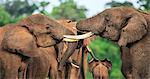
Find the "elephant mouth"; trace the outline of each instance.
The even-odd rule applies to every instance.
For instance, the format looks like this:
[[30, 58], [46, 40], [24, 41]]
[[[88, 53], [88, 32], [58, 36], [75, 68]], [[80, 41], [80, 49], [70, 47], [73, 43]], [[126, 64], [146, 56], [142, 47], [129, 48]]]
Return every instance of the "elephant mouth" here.
[[95, 34], [91, 33], [93, 32], [88, 32], [88, 33], [80, 35], [63, 35], [64, 38], [62, 39], [65, 41], [74, 42], [75, 41], [79, 41], [80, 39], [84, 39], [89, 37]]

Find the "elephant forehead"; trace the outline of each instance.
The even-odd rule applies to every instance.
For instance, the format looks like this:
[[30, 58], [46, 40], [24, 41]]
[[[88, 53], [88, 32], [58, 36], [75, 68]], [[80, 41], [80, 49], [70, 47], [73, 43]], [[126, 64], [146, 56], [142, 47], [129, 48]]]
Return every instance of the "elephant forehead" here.
[[94, 71], [95, 75], [98, 75], [101, 76], [99, 75], [103, 76], [108, 74], [108, 68], [102, 64], [100, 62], [99, 65], [98, 65], [93, 69], [93, 73]]
[[25, 18], [18, 23], [27, 24], [32, 24], [30, 23], [35, 24], [45, 24], [49, 22], [50, 22], [51, 18], [50, 20], [47, 16], [40, 14], [33, 14], [35, 15], [31, 15]]
[[57, 20], [57, 22], [71, 31], [75, 34], [77, 34], [76, 31], [77, 33], [76, 28], [76, 22], [72, 22], [71, 20], [59, 19], [61, 20]]

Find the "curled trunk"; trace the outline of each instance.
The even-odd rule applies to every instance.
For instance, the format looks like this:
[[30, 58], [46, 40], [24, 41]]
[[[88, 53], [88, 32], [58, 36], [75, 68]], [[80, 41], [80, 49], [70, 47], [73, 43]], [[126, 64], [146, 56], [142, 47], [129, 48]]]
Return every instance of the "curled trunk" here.
[[77, 44], [77, 42], [70, 42], [68, 45], [68, 47], [65, 53], [64, 54], [64, 55], [60, 61], [59, 64], [59, 68], [57, 69], [61, 71], [64, 65], [68, 58], [72, 55], [76, 48]]

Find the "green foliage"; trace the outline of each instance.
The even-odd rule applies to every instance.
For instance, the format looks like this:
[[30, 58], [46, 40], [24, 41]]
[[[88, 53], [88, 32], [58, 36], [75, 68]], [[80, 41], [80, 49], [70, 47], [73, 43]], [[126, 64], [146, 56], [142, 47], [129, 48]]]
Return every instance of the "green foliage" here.
[[88, 11], [84, 8], [86, 7], [81, 6], [77, 6], [77, 4], [72, 0], [63, 0], [63, 2], [60, 0], [61, 4], [58, 6], [53, 8], [53, 11], [50, 13], [49, 13], [45, 10], [45, 6], [46, 7], [51, 3], [49, 2], [43, 1], [36, 3], [32, 1], [28, 0], [4, 0], [4, 2], [2, 3], [0, 3], [4, 8], [2, 9], [0, 9], [1, 13], [0, 14], [2, 15], [0, 15], [2, 19], [1, 20], [1, 24], [0, 24], [1, 26], [7, 23], [15, 23], [20, 20], [24, 17], [25, 17], [32, 14], [33, 12], [37, 11], [44, 14], [49, 15], [51, 17], [58, 19], [63, 18], [67, 19], [76, 20], [76, 21], [80, 20], [84, 18], [86, 18], [85, 12]]
[[0, 7], [0, 26], [4, 26], [2, 25], [9, 23], [10, 21], [10, 14], [6, 11], [5, 10], [1, 5]]
[[[101, 60], [105, 59], [106, 58], [107, 58], [111, 61], [113, 66], [112, 65], [112, 70], [110, 72], [110, 79], [123, 79], [123, 76], [120, 70], [121, 66], [120, 51], [119, 47], [117, 47], [119, 46], [110, 41], [103, 38], [98, 38], [95, 40], [89, 45], [92, 50], [97, 58]], [[88, 61], [91, 59], [90, 54], [88, 57]], [[89, 74], [89, 73], [90, 72], [86, 73]], [[89, 76], [91, 75], [86, 75]]]
[[28, 0], [5, 0], [5, 3], [2, 4], [7, 12], [10, 13], [13, 18], [15, 18], [21, 15], [29, 15], [33, 13], [37, 8], [38, 10], [38, 8], [35, 4], [31, 5], [29, 4]]
[[113, 0], [110, 2], [106, 3], [106, 6], [115, 7], [120, 6], [124, 6], [133, 7], [133, 4], [130, 2], [126, 1], [122, 3], [121, 2], [117, 2]]
[[48, 14], [46, 10], [45, 11], [45, 7], [49, 5], [49, 2], [41, 1], [43, 2], [35, 3], [29, 0], [4, 0], [4, 2], [2, 3], [0, 3], [0, 25], [2, 26], [8, 23], [15, 23], [20, 20], [29, 15], [30, 15], [35, 11], [39, 11], [39, 12], [44, 14]]
[[[114, 0], [112, 0], [112, 1], [105, 4], [107, 6], [113, 7], [122, 6], [135, 7], [132, 5], [134, 4], [128, 1], [122, 2], [118, 2]], [[150, 11], [150, 0], [138, 0], [137, 3], [139, 5], [141, 5], [137, 8], [139, 9], [147, 11]]]
[[139, 10], [140, 9], [148, 11], [150, 10], [150, 0], [138, 0], [137, 3], [140, 4]]
[[77, 6], [77, 4], [72, 0], [64, 0], [64, 2], [60, 2], [62, 3], [58, 6], [53, 8], [52, 13], [48, 16], [50, 16], [57, 19], [63, 18], [65, 19], [78, 20], [76, 21], [86, 18], [85, 12], [88, 11], [82, 6]]

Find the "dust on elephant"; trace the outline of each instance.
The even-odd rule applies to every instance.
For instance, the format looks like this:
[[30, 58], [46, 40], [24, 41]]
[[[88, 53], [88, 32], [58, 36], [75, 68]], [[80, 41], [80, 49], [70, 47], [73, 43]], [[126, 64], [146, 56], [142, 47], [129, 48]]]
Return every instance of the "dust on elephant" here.
[[[150, 48], [149, 50], [150, 44], [149, 45], [150, 37], [150, 32], [149, 28], [150, 24], [150, 14], [137, 10], [133, 8], [125, 7], [117, 7], [113, 8], [107, 9], [100, 13], [90, 18], [83, 20], [77, 23], [77, 29], [83, 32], [91, 32], [102, 37], [109, 39], [115, 42], [118, 42], [118, 45], [121, 47], [126, 47], [127, 51], [121, 48], [121, 51], [125, 51], [120, 53], [122, 54], [122, 55], [122, 72], [126, 78], [133, 78], [137, 79], [150, 78], [150, 55]], [[123, 56], [125, 56], [128, 58], [124, 58]], [[130, 56], [127, 56], [128, 55]]]
[[[28, 64], [27, 71], [27, 78], [31, 78], [42, 79], [46, 78], [48, 74], [49, 64], [49, 60], [45, 53], [40, 48], [40, 47], [44, 48], [48, 47], [53, 46], [62, 41], [64, 33], [65, 34], [71, 34], [73, 33], [55, 21], [51, 19], [50, 20], [47, 16], [39, 14], [34, 14], [36, 15], [32, 15], [24, 19], [18, 23], [14, 25], [10, 25], [9, 28], [6, 29], [6, 32], [2, 41], [2, 49], [3, 49], [11, 53], [18, 54], [22, 57], [29, 57], [26, 60]], [[70, 55], [70, 52], [74, 51], [76, 46], [76, 43], [69, 43], [68, 46], [68, 50], [65, 51], [68, 52]]]
[[93, 60], [95, 59], [91, 60], [90, 61], [88, 65], [89, 68], [93, 75], [93, 78], [96, 79], [109, 79], [109, 70], [110, 70], [112, 66], [111, 62], [106, 59], [102, 60]]

